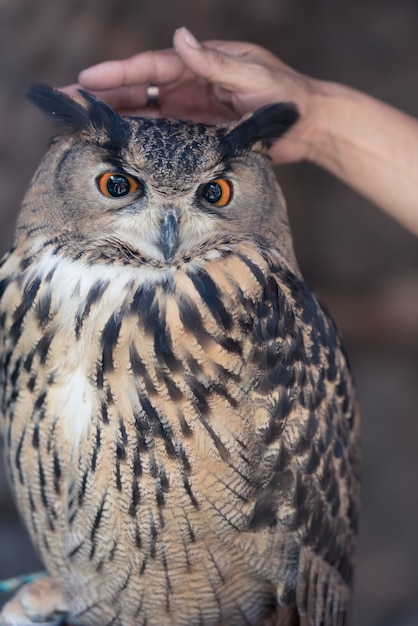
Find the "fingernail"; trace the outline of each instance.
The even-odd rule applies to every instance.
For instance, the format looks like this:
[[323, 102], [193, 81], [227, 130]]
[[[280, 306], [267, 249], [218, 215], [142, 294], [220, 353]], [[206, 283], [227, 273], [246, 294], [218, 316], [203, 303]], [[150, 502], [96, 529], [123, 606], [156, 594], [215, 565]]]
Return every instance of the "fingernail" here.
[[200, 43], [188, 29], [184, 27], [180, 28], [179, 28], [177, 32], [179, 32], [188, 46], [196, 50], [200, 50], [202, 47]]

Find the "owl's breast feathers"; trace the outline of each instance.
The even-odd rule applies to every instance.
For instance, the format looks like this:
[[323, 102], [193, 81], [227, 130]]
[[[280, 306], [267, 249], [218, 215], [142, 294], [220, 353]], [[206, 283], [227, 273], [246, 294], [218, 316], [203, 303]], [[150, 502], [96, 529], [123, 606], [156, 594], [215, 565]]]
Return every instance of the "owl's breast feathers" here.
[[[352, 381], [335, 327], [302, 280], [289, 270], [276, 254], [266, 252], [247, 242], [234, 246], [222, 245], [217, 252], [172, 268], [86, 263], [83, 259], [73, 260], [47, 249], [25, 261], [14, 251], [2, 261], [0, 288], [0, 318], [2, 335], [1, 394], [7, 461], [20, 508], [48, 567], [78, 592], [84, 587], [95, 597], [101, 584], [114, 596], [135, 591], [144, 611], [152, 611], [151, 601], [143, 596], [137, 574], [171, 611], [180, 610], [176, 598], [189, 593], [191, 597], [210, 594], [223, 606], [240, 596], [243, 607], [258, 587], [261, 595], [274, 594], [282, 605], [298, 604], [302, 611], [342, 614], [347, 611], [357, 519], [358, 494], [357, 455], [358, 425]], [[90, 572], [116, 572], [111, 563], [118, 563], [117, 572], [95, 586]], [[193, 570], [193, 583], [186, 577]]]

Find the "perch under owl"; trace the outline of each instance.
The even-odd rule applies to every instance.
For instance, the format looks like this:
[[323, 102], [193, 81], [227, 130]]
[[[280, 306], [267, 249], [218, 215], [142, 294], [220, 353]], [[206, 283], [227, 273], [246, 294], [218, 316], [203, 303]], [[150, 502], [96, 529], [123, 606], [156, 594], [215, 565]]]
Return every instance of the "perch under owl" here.
[[57, 612], [68, 613], [68, 622], [91, 626], [263, 626], [343, 626], [349, 623], [359, 500], [359, 420], [352, 378], [335, 324], [302, 279], [295, 259], [284, 200], [265, 153], [299, 117], [292, 103], [267, 106], [239, 122], [219, 127], [174, 120], [123, 117], [84, 91], [82, 104], [46, 86], [33, 86], [28, 97], [45, 112], [66, 126], [65, 132], [53, 140], [32, 181], [23, 202], [13, 245], [0, 264], [0, 357], [1, 429], [10, 480], [21, 515], [50, 576], [22, 589], [3, 609], [0, 623], [15, 626], [54, 619]]

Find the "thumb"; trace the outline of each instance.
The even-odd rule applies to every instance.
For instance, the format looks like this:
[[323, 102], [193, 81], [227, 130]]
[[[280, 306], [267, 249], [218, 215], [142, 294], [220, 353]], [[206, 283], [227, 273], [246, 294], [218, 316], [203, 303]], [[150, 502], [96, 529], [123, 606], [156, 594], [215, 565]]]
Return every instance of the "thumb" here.
[[176, 30], [174, 35], [173, 42], [175, 50], [184, 63], [194, 74], [228, 90], [236, 89], [241, 87], [242, 77], [239, 72], [241, 65], [240, 61], [235, 57], [219, 50], [215, 48], [208, 47], [200, 43], [188, 29], [183, 27]]

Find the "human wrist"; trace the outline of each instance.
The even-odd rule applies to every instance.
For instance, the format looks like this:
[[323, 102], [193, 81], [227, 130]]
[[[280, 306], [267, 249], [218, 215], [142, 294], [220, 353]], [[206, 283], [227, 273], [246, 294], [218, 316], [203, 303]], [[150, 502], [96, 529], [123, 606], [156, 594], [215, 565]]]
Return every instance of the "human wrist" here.
[[336, 127], [334, 123], [335, 116], [339, 117], [336, 109], [338, 106], [337, 100], [338, 85], [328, 82], [315, 79], [308, 79], [306, 87], [307, 93], [305, 110], [301, 110], [302, 122], [300, 130], [303, 135], [305, 146], [305, 160], [324, 167], [329, 159], [333, 158], [333, 153], [335, 149], [336, 133]]
[[310, 100], [310, 111], [307, 116], [310, 131], [307, 135], [307, 149], [306, 160], [333, 172], [337, 175], [343, 166], [341, 162], [341, 150], [354, 139], [350, 136], [355, 133], [356, 119], [362, 94], [354, 89], [337, 83], [315, 80]]
[[294, 102], [298, 108], [300, 115], [299, 121], [289, 132], [286, 136], [286, 147], [281, 141], [276, 146], [276, 153], [272, 156], [276, 162], [291, 162], [305, 160], [320, 164], [322, 159], [326, 157], [330, 150], [329, 145], [332, 145], [331, 130], [328, 119], [328, 109], [332, 95], [332, 86], [328, 83], [302, 75], [289, 68], [285, 71], [281, 68], [274, 80], [275, 92], [269, 95], [269, 101], [281, 101], [285, 92], [286, 100]]

